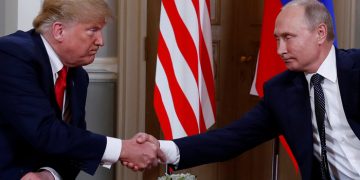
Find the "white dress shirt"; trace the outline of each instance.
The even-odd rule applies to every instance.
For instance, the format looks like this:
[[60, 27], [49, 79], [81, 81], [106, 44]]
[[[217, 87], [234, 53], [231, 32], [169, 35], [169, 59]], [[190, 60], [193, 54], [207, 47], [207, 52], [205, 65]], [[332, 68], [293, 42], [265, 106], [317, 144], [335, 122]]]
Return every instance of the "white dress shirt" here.
[[[102, 166], [110, 169], [112, 164], [118, 161], [122, 147], [122, 143], [121, 139], [109, 137], [107, 137], [107, 142], [106, 146], [105, 151], [102, 158]], [[57, 77], [58, 79], [58, 74], [57, 72], [61, 70], [63, 67], [63, 65], [58, 56], [55, 52], [51, 46], [43, 36], [41, 35], [42, 40], [44, 44], [48, 55], [50, 60], [50, 64], [52, 69], [54, 85], [55, 84]], [[61, 178], [59, 174], [53, 169], [49, 167], [43, 167], [45, 168], [40, 168], [47, 170], [51, 172], [55, 178], [55, 180], [61, 180]], [[64, 101], [63, 107], [64, 107], [66, 99], [66, 96], [64, 96]], [[61, 108], [63, 109], [62, 115], [63, 114], [64, 116], [64, 112], [65, 108]]]
[[[333, 45], [327, 57], [318, 70], [317, 73], [324, 77], [324, 82], [321, 84], [324, 92], [326, 113], [325, 116], [325, 127], [326, 137], [327, 157], [329, 164], [330, 174], [333, 179], [340, 179], [344, 180], [349, 179], [360, 179], [360, 142], [352, 130], [346, 118], [344, 111], [340, 94], [337, 72], [335, 52], [335, 48]], [[313, 139], [314, 139], [314, 155], [320, 160], [320, 153], [321, 149], [319, 135], [317, 128], [317, 126], [314, 105], [314, 91], [310, 84], [310, 80], [313, 74], [305, 74], [307, 80], [309, 85], [310, 98], [312, 113]]]

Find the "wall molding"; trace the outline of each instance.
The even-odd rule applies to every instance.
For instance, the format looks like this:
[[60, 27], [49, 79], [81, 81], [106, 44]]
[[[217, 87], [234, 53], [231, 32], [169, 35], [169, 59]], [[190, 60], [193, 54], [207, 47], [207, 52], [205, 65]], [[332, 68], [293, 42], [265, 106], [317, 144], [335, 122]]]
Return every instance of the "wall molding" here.
[[118, 76], [118, 58], [114, 57], [102, 57], [100, 58], [96, 58], [94, 62], [93, 63], [83, 67], [88, 72], [89, 76], [91, 82], [102, 80], [117, 80]]

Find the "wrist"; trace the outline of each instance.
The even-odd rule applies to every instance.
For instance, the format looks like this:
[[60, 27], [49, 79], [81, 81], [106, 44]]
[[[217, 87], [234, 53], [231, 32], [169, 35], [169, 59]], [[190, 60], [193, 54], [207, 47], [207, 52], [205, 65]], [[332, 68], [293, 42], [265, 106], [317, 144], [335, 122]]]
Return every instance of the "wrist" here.
[[40, 174], [41, 178], [41, 179], [54, 180], [55, 180], [55, 178], [53, 174], [49, 171], [45, 169], [41, 169], [37, 172]]

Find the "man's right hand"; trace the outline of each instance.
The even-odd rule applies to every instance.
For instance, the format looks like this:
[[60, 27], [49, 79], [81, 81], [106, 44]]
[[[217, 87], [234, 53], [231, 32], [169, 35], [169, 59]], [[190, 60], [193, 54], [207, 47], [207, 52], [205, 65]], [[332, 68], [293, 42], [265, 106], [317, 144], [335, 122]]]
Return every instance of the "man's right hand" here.
[[36, 172], [30, 172], [24, 175], [21, 179], [22, 180], [53, 180], [55, 179], [53, 175], [48, 171], [46, 170], [42, 170], [44, 171]]
[[158, 163], [163, 163], [167, 161], [164, 154], [160, 149], [160, 145], [157, 139], [150, 135], [143, 133], [138, 133], [132, 138], [128, 140], [123, 140], [122, 150], [120, 156], [120, 160], [122, 164], [131, 169], [135, 171], [142, 171], [146, 169], [149, 169], [158, 165]]

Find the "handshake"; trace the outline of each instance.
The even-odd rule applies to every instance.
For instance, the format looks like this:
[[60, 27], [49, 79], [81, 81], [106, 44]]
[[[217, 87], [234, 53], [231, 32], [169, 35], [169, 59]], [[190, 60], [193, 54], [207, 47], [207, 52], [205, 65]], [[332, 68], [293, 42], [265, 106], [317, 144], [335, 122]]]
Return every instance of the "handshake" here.
[[135, 171], [141, 171], [155, 167], [160, 163], [166, 163], [166, 157], [164, 153], [160, 149], [160, 143], [156, 138], [151, 135], [144, 133], [139, 133], [130, 139], [126, 140], [122, 140], [122, 148], [119, 160], [120, 160], [123, 165]]

